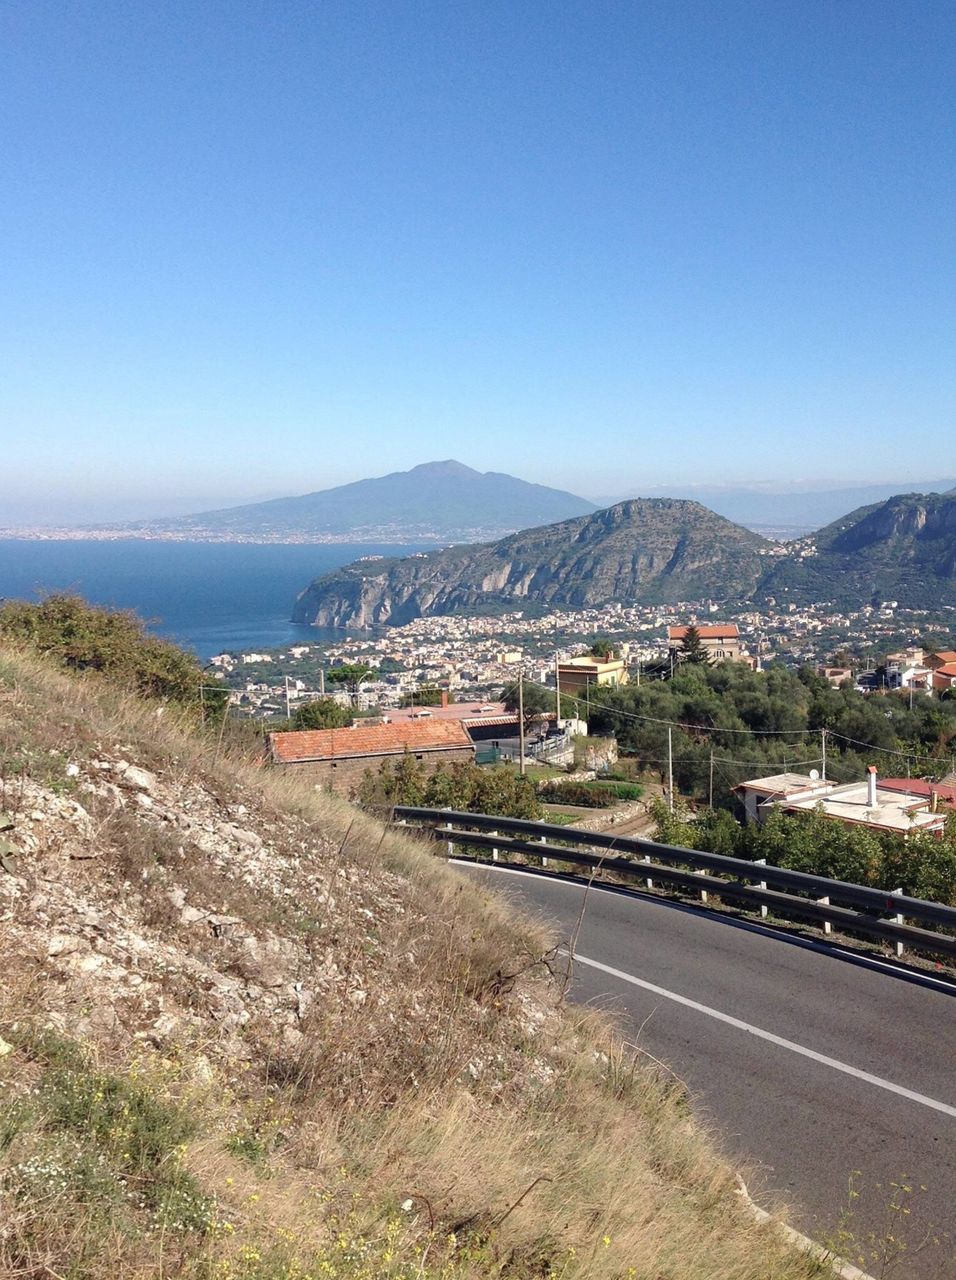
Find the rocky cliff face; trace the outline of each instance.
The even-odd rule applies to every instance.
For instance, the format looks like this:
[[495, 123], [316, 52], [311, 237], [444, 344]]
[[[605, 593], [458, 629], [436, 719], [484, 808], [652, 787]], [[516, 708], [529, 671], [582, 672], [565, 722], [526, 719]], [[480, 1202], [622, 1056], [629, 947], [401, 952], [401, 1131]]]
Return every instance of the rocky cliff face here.
[[294, 621], [353, 628], [403, 624], [421, 616], [479, 609], [534, 607], [583, 607], [616, 601], [664, 602], [710, 595], [721, 598], [749, 595], [759, 581], [764, 563], [760, 553], [770, 546], [765, 540], [692, 502], [673, 499], [637, 499], [588, 516], [522, 532], [495, 543], [457, 548], [390, 561], [360, 562], [316, 580], [297, 598]]
[[860, 508], [795, 545], [807, 554], [802, 558], [796, 555], [778, 564], [762, 583], [760, 588], [775, 595], [785, 591], [793, 601], [895, 599], [909, 607], [929, 607], [956, 602], [956, 494], [912, 494], [896, 496], [881, 504]]

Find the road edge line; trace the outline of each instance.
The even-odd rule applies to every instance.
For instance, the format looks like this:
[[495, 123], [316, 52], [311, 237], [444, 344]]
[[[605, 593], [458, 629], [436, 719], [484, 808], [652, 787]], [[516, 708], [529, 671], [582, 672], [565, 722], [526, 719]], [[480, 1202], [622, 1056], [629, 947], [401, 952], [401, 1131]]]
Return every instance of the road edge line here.
[[743, 1179], [740, 1174], [735, 1174], [736, 1186], [735, 1193], [754, 1218], [763, 1225], [770, 1225], [791, 1243], [830, 1267], [835, 1275], [842, 1280], [875, 1280], [872, 1276], [864, 1272], [829, 1249], [796, 1230], [762, 1208], [753, 1200]]

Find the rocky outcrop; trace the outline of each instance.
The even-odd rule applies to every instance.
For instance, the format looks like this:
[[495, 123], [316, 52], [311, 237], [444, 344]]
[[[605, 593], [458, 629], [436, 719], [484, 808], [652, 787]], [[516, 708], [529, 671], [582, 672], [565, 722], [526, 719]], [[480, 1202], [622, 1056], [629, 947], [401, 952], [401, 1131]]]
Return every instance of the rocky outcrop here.
[[794, 603], [830, 600], [839, 603], [868, 603], [871, 599], [896, 600], [904, 607], [927, 608], [956, 603], [956, 494], [909, 494], [896, 496], [883, 503], [861, 508], [793, 545], [793, 554], [774, 568], [761, 585], [761, 591], [776, 596], [784, 595]]
[[770, 544], [765, 539], [712, 513], [697, 503], [674, 499], [635, 499], [587, 516], [515, 534], [498, 542], [468, 547], [457, 547], [396, 560], [355, 563], [315, 581], [297, 598], [293, 620], [326, 626], [359, 628], [403, 624], [422, 616], [474, 610], [593, 606], [615, 601], [666, 602], [710, 596], [719, 599], [747, 597], [759, 581]]

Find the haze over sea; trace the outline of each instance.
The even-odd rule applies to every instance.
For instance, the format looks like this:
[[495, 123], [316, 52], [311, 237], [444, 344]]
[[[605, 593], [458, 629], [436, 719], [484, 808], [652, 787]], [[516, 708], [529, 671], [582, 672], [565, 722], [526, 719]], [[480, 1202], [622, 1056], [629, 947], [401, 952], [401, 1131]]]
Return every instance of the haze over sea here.
[[196, 651], [203, 660], [223, 650], [251, 650], [314, 642], [341, 634], [289, 622], [295, 596], [315, 577], [365, 555], [399, 556], [420, 549], [415, 546], [348, 544], [298, 545], [167, 542], [136, 540], [105, 541], [0, 539], [0, 597], [34, 600], [51, 591], [72, 591], [99, 605], [134, 609], [149, 625], [150, 630]]

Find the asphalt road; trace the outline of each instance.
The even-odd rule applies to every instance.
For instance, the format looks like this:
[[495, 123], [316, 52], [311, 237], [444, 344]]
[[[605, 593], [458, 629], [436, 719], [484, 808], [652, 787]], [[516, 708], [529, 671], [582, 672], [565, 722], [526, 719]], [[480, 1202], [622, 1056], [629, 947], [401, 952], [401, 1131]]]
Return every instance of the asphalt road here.
[[[589, 892], [577, 943], [571, 998], [615, 1011], [626, 1035], [674, 1070], [689, 1085], [697, 1115], [709, 1124], [726, 1156], [743, 1172], [754, 1199], [768, 1207], [787, 1204], [792, 1225], [817, 1240], [832, 1241], [842, 1210], [852, 1208], [851, 1228], [871, 1274], [891, 1280], [956, 1280], [956, 990], [932, 979], [907, 981], [887, 967], [861, 967], [842, 958], [838, 950], [770, 936], [767, 930], [684, 906], [594, 887]], [[581, 910], [584, 886], [484, 866], [467, 872], [518, 900], [526, 910], [554, 922], [561, 937], [570, 938]], [[896, 1245], [874, 1244], [872, 1237], [906, 1241], [904, 1256], [895, 1257]], [[896, 1258], [890, 1266], [879, 1260], [886, 1249]], [[848, 1197], [851, 1176], [860, 1195]], [[899, 1193], [891, 1183], [913, 1188]]]

